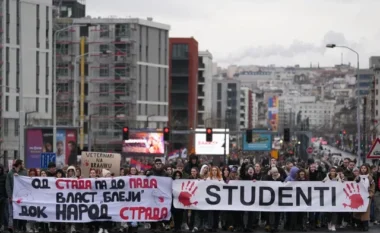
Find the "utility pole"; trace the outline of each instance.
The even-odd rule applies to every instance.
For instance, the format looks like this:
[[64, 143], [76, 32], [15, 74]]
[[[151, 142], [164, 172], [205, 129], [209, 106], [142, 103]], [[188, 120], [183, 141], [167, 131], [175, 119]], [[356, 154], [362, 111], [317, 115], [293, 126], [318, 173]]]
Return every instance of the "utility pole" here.
[[225, 115], [225, 119], [224, 123], [225, 121], [224, 129], [225, 127], [224, 134], [224, 158], [226, 166], [228, 164], [227, 151], [226, 152], [227, 144], [226, 146], [227, 142], [227, 132], [228, 124], [229, 116], [229, 112], [230, 111], [226, 110]]
[[363, 162], [362, 164], [365, 164], [366, 160], [366, 146], [367, 148], [366, 141], [366, 115], [367, 101], [367, 97], [363, 97], [363, 154], [362, 158]]

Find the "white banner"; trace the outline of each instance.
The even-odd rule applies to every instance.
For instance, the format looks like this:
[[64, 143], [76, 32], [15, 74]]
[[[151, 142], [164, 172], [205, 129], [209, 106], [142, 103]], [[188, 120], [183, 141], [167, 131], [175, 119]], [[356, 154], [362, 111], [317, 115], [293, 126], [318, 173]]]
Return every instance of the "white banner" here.
[[134, 176], [110, 178], [86, 179], [64, 179], [37, 177], [14, 176], [14, 181], [13, 204], [13, 218], [18, 219], [47, 222], [79, 222], [104, 221], [127, 222], [144, 222], [165, 220], [169, 220], [171, 216], [170, 212], [172, 201], [172, 179], [165, 177], [156, 177]]
[[229, 152], [229, 140], [230, 138], [229, 133], [229, 129], [213, 129], [213, 138], [212, 142], [207, 142], [206, 139], [206, 129], [196, 129], [195, 140], [195, 150], [196, 154], [209, 155], [223, 155], [224, 153], [224, 142], [226, 139], [226, 150], [228, 154]]
[[369, 202], [369, 197], [368, 190], [363, 183], [349, 182], [289, 182], [259, 181], [255, 182], [249, 181], [230, 181], [227, 185], [224, 181], [194, 180], [175, 180], [173, 183], [173, 189], [174, 207], [182, 209], [209, 210], [259, 211], [270, 212], [366, 212]]

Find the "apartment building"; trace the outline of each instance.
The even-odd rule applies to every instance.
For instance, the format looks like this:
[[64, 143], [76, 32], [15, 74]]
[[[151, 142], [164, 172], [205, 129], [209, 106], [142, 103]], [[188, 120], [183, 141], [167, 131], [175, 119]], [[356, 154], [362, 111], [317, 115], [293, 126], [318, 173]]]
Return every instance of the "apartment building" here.
[[81, 18], [86, 16], [86, 1], [84, 0], [53, 0], [54, 10], [54, 15], [55, 17], [72, 18]]
[[[145, 19], [129, 18], [85, 18], [75, 19], [62, 18], [56, 19], [62, 31], [57, 38], [56, 70], [57, 80], [57, 125], [78, 125], [85, 130], [80, 136], [80, 147], [87, 146], [89, 129], [91, 130], [93, 149], [100, 151], [121, 151], [121, 130], [124, 125], [132, 128], [161, 128], [167, 125], [168, 117], [168, 96], [169, 80], [168, 76], [169, 60], [169, 42], [168, 33], [170, 29], [169, 25], [154, 22], [152, 18]], [[84, 103], [82, 108], [79, 104], [80, 92], [84, 92]], [[81, 52], [80, 42], [83, 37], [85, 41], [84, 46]], [[79, 112], [84, 120], [84, 125], [80, 125]], [[84, 89], [80, 90], [80, 80], [84, 80]], [[85, 58], [84, 66], [81, 70], [80, 61]]]
[[52, 81], [51, 77], [52, 71], [51, 67], [52, 61], [52, 4], [51, 0], [28, 0], [22, 1], [0, 0], [0, 39], [1, 43], [0, 50], [0, 63], [1, 69], [0, 88], [0, 117], [1, 121], [0, 128], [0, 154], [6, 163], [6, 159], [24, 158], [24, 124], [45, 126], [50, 124], [51, 116], [51, 106], [52, 102], [51, 93]]
[[241, 87], [240, 100], [240, 129], [252, 129], [253, 127], [253, 116], [254, 106], [253, 93], [251, 89], [247, 87]]
[[198, 56], [199, 54], [198, 81], [198, 108], [197, 123], [198, 127], [203, 128], [205, 127], [205, 120], [211, 117], [212, 99], [212, 87], [213, 69], [212, 54], [208, 51], [199, 51]]
[[[193, 129], [197, 127], [198, 103], [198, 89], [203, 90], [198, 85], [199, 64], [198, 43], [194, 38], [170, 38], [170, 86], [169, 91], [170, 101], [170, 121], [169, 126], [174, 129], [183, 130]], [[172, 149], [176, 149], [187, 148], [191, 149], [194, 145], [194, 135], [173, 134], [171, 140]], [[204, 93], [200, 93], [202, 98], [204, 97]], [[200, 78], [202, 80], [203, 76]]]
[[241, 85], [239, 80], [231, 79], [214, 79], [212, 89], [212, 118], [205, 124], [215, 128], [224, 128], [226, 123], [230, 131], [239, 130], [240, 128], [240, 123], [241, 97]]

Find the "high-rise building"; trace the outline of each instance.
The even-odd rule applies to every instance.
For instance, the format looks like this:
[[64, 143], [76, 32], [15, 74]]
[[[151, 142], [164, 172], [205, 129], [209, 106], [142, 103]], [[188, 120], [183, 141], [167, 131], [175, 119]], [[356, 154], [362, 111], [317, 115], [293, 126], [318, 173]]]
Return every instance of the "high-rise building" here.
[[37, 126], [46, 126], [51, 124], [52, 84], [52, 35], [52, 0], [38, 0], [10, 1], [0, 0], [0, 38], [1, 36], [0, 57], [1, 74], [0, 83], [0, 117], [1, 121], [0, 128], [0, 154], [5, 159], [24, 158], [24, 124]]
[[[171, 26], [155, 22], [150, 17], [146, 20], [133, 18], [123, 19], [106, 18], [96, 19], [87, 18], [73, 19], [62, 18], [56, 20], [60, 23], [59, 28], [67, 28], [57, 35], [56, 57], [57, 63], [56, 69], [57, 81], [57, 125], [73, 125], [80, 126], [83, 130], [79, 137], [81, 147], [88, 144], [88, 133], [91, 133], [91, 149], [101, 151], [121, 151], [122, 126], [128, 126], [132, 128], [163, 128], [168, 122], [168, 90], [169, 86], [168, 73], [169, 63], [168, 56], [169, 46], [168, 33]], [[79, 104], [81, 95], [83, 94], [83, 105]], [[80, 62], [85, 57], [83, 67]], [[81, 50], [81, 40], [84, 44]], [[79, 122], [83, 119], [83, 125]]]
[[228, 128], [232, 131], [240, 129], [240, 116], [241, 106], [240, 95], [241, 85], [239, 80], [231, 79], [214, 79], [212, 89], [212, 118], [205, 124], [217, 128], [224, 128], [226, 123]]
[[208, 51], [199, 51], [198, 85], [198, 92], [197, 90], [198, 98], [198, 115], [197, 119], [198, 127], [205, 127], [205, 120], [211, 117], [212, 99], [212, 85], [213, 71], [212, 54]]
[[[198, 64], [199, 60], [198, 53], [198, 42], [193, 38], [170, 38], [170, 86], [169, 90], [170, 116], [169, 115], [170, 121], [169, 126], [178, 130], [184, 130], [195, 129], [197, 125], [198, 81]], [[185, 147], [192, 148], [194, 144], [194, 135], [187, 134], [185, 135], [173, 135], [171, 142], [173, 149], [177, 149]]]
[[241, 87], [240, 100], [240, 129], [252, 129], [253, 127], [253, 116], [254, 106], [253, 97], [253, 93], [251, 89], [247, 87]]

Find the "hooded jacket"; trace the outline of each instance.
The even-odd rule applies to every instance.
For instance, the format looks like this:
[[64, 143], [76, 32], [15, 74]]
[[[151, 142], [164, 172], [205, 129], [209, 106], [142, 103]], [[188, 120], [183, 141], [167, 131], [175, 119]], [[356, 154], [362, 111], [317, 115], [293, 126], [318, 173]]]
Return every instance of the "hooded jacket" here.
[[[76, 168], [73, 166], [69, 166], [67, 170], [67, 178], [72, 178], [76, 178]], [[72, 170], [73, 170], [73, 175], [70, 177], [69, 176], [69, 171]]]
[[[190, 174], [193, 167], [197, 167], [199, 169], [200, 164], [199, 163], [198, 156], [197, 156], [193, 154], [191, 154], [189, 158], [189, 160], [186, 164], [184, 168], [184, 172], [187, 174]], [[196, 161], [194, 164], [192, 161], [194, 158]]]
[[102, 177], [106, 177], [112, 174], [111, 173], [109, 170], [103, 169], [102, 170]]
[[299, 171], [299, 168], [294, 166], [294, 167], [291, 168], [288, 176], [285, 180], [286, 181], [295, 181], [296, 179], [297, 172]]

